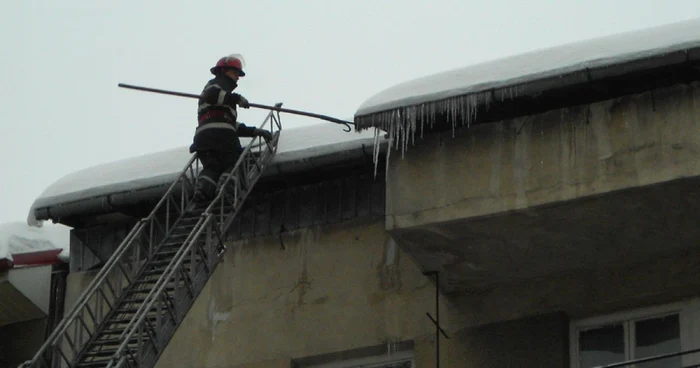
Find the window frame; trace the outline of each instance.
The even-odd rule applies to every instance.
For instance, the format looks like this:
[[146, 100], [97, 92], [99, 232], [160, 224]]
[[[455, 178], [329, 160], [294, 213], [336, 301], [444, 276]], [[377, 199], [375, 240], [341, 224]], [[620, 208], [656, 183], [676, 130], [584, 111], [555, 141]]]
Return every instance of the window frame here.
[[309, 366], [309, 368], [352, 368], [358, 366], [371, 365], [388, 364], [395, 363], [407, 360], [410, 360], [412, 368], [416, 367], [413, 349], [393, 352], [390, 355], [386, 353], [378, 355], [369, 356], [338, 361], [324, 363]]
[[[580, 368], [579, 332], [585, 330], [613, 324], [623, 324], [624, 330], [625, 356], [633, 356], [634, 350], [634, 335], [635, 321], [662, 317], [677, 314], [679, 315], [681, 351], [689, 350], [700, 347], [700, 298], [650, 307], [633, 309], [571, 321], [569, 330], [570, 334], [570, 360], [569, 368]], [[700, 353], [682, 355], [682, 362], [683, 366], [695, 364], [700, 364]]]

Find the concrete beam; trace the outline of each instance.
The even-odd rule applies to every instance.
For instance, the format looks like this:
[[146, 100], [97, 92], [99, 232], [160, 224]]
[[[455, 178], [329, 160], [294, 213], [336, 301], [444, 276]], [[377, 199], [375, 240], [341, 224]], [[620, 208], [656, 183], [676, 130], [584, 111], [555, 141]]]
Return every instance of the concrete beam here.
[[700, 175], [700, 84], [694, 83], [582, 106], [577, 106], [461, 130], [452, 139], [451, 132], [435, 134], [417, 140], [403, 158], [394, 154], [388, 171], [386, 228], [392, 230], [484, 216], [607, 193], [614, 191]]

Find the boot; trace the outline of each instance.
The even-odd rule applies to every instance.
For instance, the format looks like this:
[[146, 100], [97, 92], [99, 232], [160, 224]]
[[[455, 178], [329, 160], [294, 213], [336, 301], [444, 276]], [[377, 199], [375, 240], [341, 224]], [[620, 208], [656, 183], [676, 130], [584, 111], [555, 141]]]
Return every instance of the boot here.
[[234, 177], [227, 183], [226, 187], [223, 187], [223, 180], [221, 180], [218, 186], [217, 191], [223, 191], [223, 194], [227, 203], [233, 205], [236, 201], [236, 191], [235, 193], [236, 178]]
[[207, 200], [208, 199], [206, 195], [202, 190], [198, 189], [197, 189], [194, 194], [192, 199], [194, 203], [199, 204], [205, 203]]
[[212, 200], [214, 192], [216, 188], [210, 181], [204, 178], [198, 178], [192, 200], [195, 204], [199, 205], [207, 202]]

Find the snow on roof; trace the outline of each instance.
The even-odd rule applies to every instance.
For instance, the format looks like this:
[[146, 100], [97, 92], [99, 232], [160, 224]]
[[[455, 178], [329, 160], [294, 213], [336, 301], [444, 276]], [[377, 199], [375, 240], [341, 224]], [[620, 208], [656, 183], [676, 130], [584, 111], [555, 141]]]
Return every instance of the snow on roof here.
[[[574, 43], [526, 53], [444, 72], [405, 82], [385, 90], [366, 100], [356, 111], [355, 121], [358, 126], [378, 125], [362, 122], [364, 116], [395, 109], [402, 117], [415, 116], [416, 111], [398, 110], [407, 106], [442, 100], [461, 95], [478, 93], [492, 89], [512, 86], [540, 79], [591, 68], [607, 66], [669, 52], [700, 46], [700, 19], [686, 21]], [[452, 109], [456, 107], [446, 104], [433, 107], [437, 109]]]
[[70, 228], [62, 225], [56, 225], [46, 226], [41, 228], [33, 227], [21, 222], [8, 222], [0, 224], [0, 260], [5, 259], [12, 261], [12, 255], [40, 251], [58, 249], [62, 249], [59, 257], [65, 260], [68, 256], [69, 246]]
[[[188, 145], [163, 151], [90, 167], [64, 176], [52, 184], [35, 200], [30, 209], [27, 221], [31, 226], [42, 226], [35, 218], [35, 209], [43, 207], [71, 202], [83, 199], [171, 183], [179, 174], [191, 156]], [[345, 132], [343, 126], [335, 124], [322, 123], [309, 126], [281, 130], [276, 156], [273, 157], [271, 164], [280, 164], [302, 160], [313, 157], [343, 152], [364, 146], [373, 147], [375, 139], [373, 132]], [[242, 137], [241, 143], [245, 146], [251, 139]]]
[[[373, 96], [360, 105], [355, 114], [355, 129], [359, 131], [371, 128], [387, 131], [389, 145], [401, 149], [402, 156], [418, 130], [423, 133], [424, 124], [432, 125], [436, 120], [438, 114], [445, 114], [452, 123], [453, 132], [457, 124], [469, 126], [480, 108], [489, 106], [490, 102], [515, 98], [524, 94], [537, 94], [549, 88], [588, 81], [597, 71], [622, 64], [670, 54], [679, 51], [684, 52], [683, 60], [696, 60], [700, 55], [700, 22], [700, 18], [691, 20], [598, 38], [535, 51], [447, 71], [402, 83], [387, 89]], [[647, 63], [639, 68], [651, 68], [655, 64]], [[391, 150], [386, 150], [387, 166]]]

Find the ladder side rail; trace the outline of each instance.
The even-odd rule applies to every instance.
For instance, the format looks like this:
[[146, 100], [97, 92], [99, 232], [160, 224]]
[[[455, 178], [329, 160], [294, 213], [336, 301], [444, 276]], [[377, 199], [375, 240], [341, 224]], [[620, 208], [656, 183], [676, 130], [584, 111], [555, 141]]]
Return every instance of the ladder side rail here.
[[[213, 210], [217, 202], [221, 202], [224, 191], [219, 191], [208, 207], [204, 211], [200, 220], [195, 226], [192, 231], [169, 263], [137, 311], [133, 319], [127, 326], [124, 331], [120, 336], [120, 339], [124, 339], [129, 330], [134, 326], [134, 322], [138, 320], [138, 316], [143, 313], [147, 313], [148, 308], [145, 308], [151, 299], [156, 299], [160, 296], [155, 292], [162, 283], [168, 283], [167, 275], [173, 270], [177, 268], [176, 261], [182, 254], [187, 252], [185, 245], [200, 226], [205, 226], [202, 222], [202, 218]], [[249, 144], [244, 150], [231, 172], [234, 175], [242, 166], [255, 144]], [[265, 127], [268, 122], [272, 120], [274, 116], [272, 110], [261, 125], [261, 129]], [[227, 179], [221, 186], [225, 188], [233, 175], [229, 175]], [[256, 140], [261, 141], [265, 140], [257, 136], [250, 142], [252, 143]], [[275, 127], [280, 127], [279, 122]], [[282, 104], [276, 104], [277, 108]]]
[[[273, 138], [270, 142], [266, 142], [262, 137], [254, 137], [249, 143], [234, 167], [230, 172], [226, 180], [222, 183], [221, 190], [204, 212], [214, 214], [218, 213], [221, 215], [219, 232], [224, 235], [238, 212], [238, 208], [247, 197], [261, 175], [269, 160], [262, 160], [264, 164], [255, 177], [255, 181], [248, 177], [251, 171], [248, 165], [248, 160], [259, 163], [261, 157], [268, 157], [270, 160], [276, 152], [281, 128], [281, 120], [279, 116], [279, 111], [272, 110], [266, 117], [259, 129], [267, 128], [271, 133]], [[234, 210], [230, 212], [227, 216], [224, 216], [226, 203], [225, 194], [231, 186], [231, 180], [236, 180], [233, 184], [233, 199], [234, 203], [230, 203]], [[241, 178], [246, 181], [247, 190], [241, 195]], [[275, 107], [280, 108], [283, 103], [276, 103]]]
[[[165, 277], [175, 266], [176, 261], [181, 254], [186, 252], [184, 244], [188, 241], [199, 226], [203, 226], [201, 219], [195, 226], [183, 243], [183, 245], [179, 248], [138, 309], [135, 315], [120, 336], [120, 339], [124, 339], [129, 330], [132, 328], [139, 315], [149, 313], [146, 307], [151, 299], [158, 299], [159, 295], [155, 292], [161, 283], [167, 283], [168, 279]], [[257, 145], [253, 142], [257, 142], [267, 148], [272, 148], [267, 142], [263, 143], [264, 139], [260, 137], [254, 137], [243, 151], [238, 160], [227, 179], [222, 184], [222, 188], [226, 188], [229, 182], [236, 173], [243, 167], [248, 155], [252, 155], [251, 150]], [[278, 118], [274, 120], [274, 111], [271, 111], [259, 128], [264, 129], [269, 122], [271, 126], [271, 132], [274, 131], [275, 137], [279, 136], [279, 129], [281, 129], [281, 125]], [[223, 203], [222, 198], [224, 190], [221, 190], [204, 211], [201, 216], [203, 217], [207, 214], [211, 214], [215, 208], [217, 203]], [[279, 108], [281, 103], [274, 105]], [[273, 126], [272, 120], [276, 122]]]
[[[114, 254], [100, 270], [98, 274], [78, 300], [72, 309], [69, 315], [64, 317], [29, 363], [28, 367], [41, 367], [40, 362], [50, 348], [58, 350], [63, 361], [70, 364], [69, 360], [75, 358], [85, 344], [74, 341], [80, 315], [87, 309], [93, 308], [92, 303], [99, 312], [101, 304], [112, 305], [119, 293], [112, 290], [109, 280], [114, 273], [113, 271], [124, 273], [119, 267], [113, 267], [129, 247], [124, 247], [119, 254]], [[123, 241], [130, 243], [144, 228], [144, 221], [139, 221]], [[100, 321], [94, 321], [96, 326]]]
[[[161, 295], [181, 265], [188, 256], [192, 248], [197, 242], [204, 228], [209, 225], [215, 215], [212, 211], [215, 210], [216, 204], [221, 202], [221, 198], [224, 194], [225, 190], [220, 190], [216, 196], [202, 214], [198, 222], [183, 244], [178, 250], [138, 309], [134, 316], [119, 338], [124, 342], [119, 347], [110, 361], [108, 367], [125, 361], [124, 356], [128, 354], [128, 342], [132, 340], [155, 303], [162, 300]], [[255, 141], [264, 149], [263, 153], [276, 151], [276, 143], [278, 142], [281, 125], [279, 118], [274, 119], [274, 111], [271, 111], [261, 125], [261, 130], [269, 123], [273, 138], [272, 142], [265, 142], [262, 137], [255, 137], [246, 147], [231, 172], [233, 174], [245, 167], [244, 163], [248, 156], [253, 154], [252, 150], [256, 146]], [[229, 175], [222, 188], [226, 187], [233, 175]], [[204, 258], [201, 262], [208, 262]], [[262, 173], [261, 171], [257, 176], [258, 178]], [[281, 103], [275, 106], [281, 107]], [[139, 345], [138, 349], [143, 348]], [[248, 190], [252, 189], [252, 185]], [[194, 263], [191, 267], [195, 267]]]
[[[243, 204], [252, 191], [241, 191], [239, 186], [234, 183], [235, 201], [237, 203], [232, 203], [234, 209], [221, 218], [219, 231], [225, 235], [229, 228], [237, 216]], [[265, 168], [274, 155], [278, 142], [279, 134], [275, 133], [270, 143], [274, 149], [267, 150], [263, 152], [257, 157], [255, 162], [258, 167]], [[247, 184], [251, 189], [255, 186], [262, 175], [262, 171], [259, 170], [253, 177], [247, 179]], [[245, 175], [250, 171], [241, 169], [237, 174], [241, 175]], [[226, 204], [222, 204], [223, 207]]]
[[[258, 138], [257, 142], [251, 141], [249, 147], [253, 150], [258, 149], [255, 153], [250, 155], [257, 171], [250, 178], [251, 171], [247, 164], [237, 165], [222, 186], [224, 188], [229, 188], [231, 177], [241, 177], [245, 176], [248, 188], [253, 188], [276, 153], [278, 145], [281, 128], [281, 120], [278, 115], [276, 118], [271, 111], [263, 125], [269, 120], [270, 124], [270, 128], [273, 138], [270, 142], [263, 141], [265, 139]], [[237, 182], [233, 184], [234, 200], [237, 203], [231, 203], [234, 209], [225, 216], [221, 216], [219, 232], [225, 234], [235, 219], [243, 203], [247, 198], [251, 190], [241, 193], [240, 184]], [[225, 213], [222, 208], [226, 205], [223, 199], [220, 201], [211, 203], [218, 203], [222, 207], [219, 213]], [[282, 105], [277, 103], [276, 108]]]
[[[269, 143], [265, 142], [262, 137], [254, 137], [242, 152], [235, 166], [231, 169], [227, 178], [222, 184], [222, 188], [226, 188], [232, 178], [234, 178], [238, 172], [245, 164], [245, 162], [249, 155], [253, 155], [252, 151], [256, 147], [264, 147], [272, 149]], [[281, 129], [281, 124], [279, 123], [279, 119], [275, 119], [274, 115], [275, 111], [270, 111], [261, 125], [259, 129], [265, 129], [268, 124], [270, 125], [269, 130], [273, 135], [278, 134]], [[212, 201], [209, 206], [205, 209], [204, 213], [215, 213], [216, 207], [225, 190], [220, 190], [217, 195]], [[277, 108], [281, 107], [282, 103], [278, 103], [274, 106]], [[252, 186], [247, 189], [252, 189]]]
[[144, 307], [154, 300], [157, 300], [160, 296], [158, 292], [160, 284], [167, 284], [170, 280], [166, 277], [176, 271], [178, 266], [177, 259], [188, 251], [186, 246], [197, 233], [197, 230], [204, 226], [203, 222], [207, 219], [203, 215], [195, 225], [180, 247], [150, 290], [137, 310], [137, 311], [120, 335], [119, 339], [125, 339], [125, 337], [137, 323], [140, 314], [146, 315], [148, 310], [148, 309]]
[[166, 281], [155, 284], [150, 295], [155, 295], [142, 303], [141, 307], [132, 320], [128, 327], [121, 336], [122, 343], [112, 357], [109, 363], [106, 367], [110, 368], [118, 364], [122, 364], [126, 361], [125, 357], [129, 354], [129, 350], [143, 351], [142, 341], [148, 339], [137, 339], [138, 345], [134, 348], [129, 349], [128, 342], [133, 340], [134, 336], [142, 327], [146, 320], [148, 313], [138, 313], [144, 310], [147, 311], [152, 309], [157, 301], [162, 300], [158, 297], [163, 293], [166, 288], [169, 281], [175, 278], [180, 266], [188, 258], [188, 253], [197, 242], [211, 220], [213, 216], [209, 214], [204, 214], [199, 222], [200, 226], [196, 227], [193, 236], [189, 237], [180, 249], [184, 250], [174, 257], [170, 268], [158, 279]]
[[[79, 322], [78, 318], [86, 310], [93, 314], [92, 308], [97, 308], [98, 312], [102, 310], [101, 303], [106, 303], [110, 310], [123, 292], [122, 288], [113, 289], [109, 276], [124, 277], [128, 279], [132, 278], [135, 272], [129, 272], [123, 268], [125, 262], [136, 265], [144, 259], [132, 259], [135, 255], [140, 257], [140, 252], [135, 252], [134, 248], [139, 242], [139, 237], [144, 235], [145, 230], [152, 228], [158, 213], [175, 190], [178, 184], [182, 183], [181, 190], [186, 192], [188, 185], [184, 182], [189, 180], [187, 174], [193, 164], [199, 161], [194, 153], [191, 158], [148, 216], [140, 220], [130, 231], [84, 291], [83, 291], [68, 315], [62, 319], [28, 364], [29, 367], [40, 367], [41, 362], [51, 348], [61, 350], [63, 337], [68, 335], [72, 330], [71, 326]], [[61, 353], [63, 357], [75, 357], [83, 347], [71, 344], [70, 349], [72, 354]], [[101, 318], [93, 318], [94, 331], [109, 313], [97, 313]], [[90, 305], [91, 301], [97, 303], [94, 307]], [[111, 293], [111, 297], [106, 296]]]
[[[103, 321], [114, 317], [123, 295], [132, 291], [136, 287], [132, 282], [141, 278], [143, 273], [147, 270], [149, 263], [164, 243], [168, 241], [171, 234], [175, 230], [185, 214], [185, 207], [178, 201], [185, 201], [193, 195], [196, 177], [195, 169], [199, 168], [199, 161], [193, 156], [189, 165], [185, 167], [184, 172], [175, 183], [169, 195], [164, 195], [149, 216], [143, 220], [146, 225], [141, 233], [143, 238], [138, 246], [133, 246], [134, 258], [123, 261], [130, 270], [124, 290], [120, 289], [121, 293], [114, 298], [113, 304], [108, 306], [107, 314], [96, 324], [95, 333]], [[100, 334], [91, 334], [89, 340], [81, 344], [81, 349], [94, 343]], [[73, 357], [74, 361], [79, 361], [84, 357], [81, 351], [80, 354]], [[109, 285], [109, 279], [105, 282]], [[124, 275], [128, 275], [125, 270]]]

